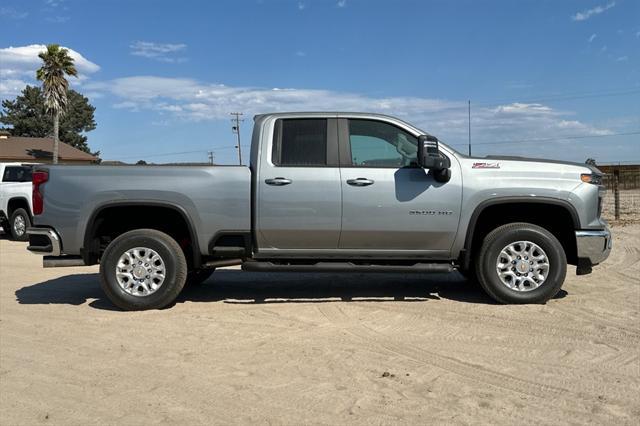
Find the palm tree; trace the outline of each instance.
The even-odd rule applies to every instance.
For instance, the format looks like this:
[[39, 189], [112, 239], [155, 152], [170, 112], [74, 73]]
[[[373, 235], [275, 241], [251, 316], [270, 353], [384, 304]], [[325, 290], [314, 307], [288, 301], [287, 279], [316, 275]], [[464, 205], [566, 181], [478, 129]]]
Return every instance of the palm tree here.
[[38, 54], [43, 63], [42, 67], [38, 69], [36, 75], [37, 79], [43, 82], [43, 90], [47, 111], [52, 114], [53, 118], [54, 148], [53, 146], [53, 163], [58, 164], [59, 132], [59, 122], [60, 116], [64, 114], [67, 106], [67, 100], [68, 82], [66, 79], [66, 75], [77, 77], [77, 71], [75, 67], [73, 58], [69, 56], [67, 49], [63, 48], [56, 44], [48, 44], [46, 50]]

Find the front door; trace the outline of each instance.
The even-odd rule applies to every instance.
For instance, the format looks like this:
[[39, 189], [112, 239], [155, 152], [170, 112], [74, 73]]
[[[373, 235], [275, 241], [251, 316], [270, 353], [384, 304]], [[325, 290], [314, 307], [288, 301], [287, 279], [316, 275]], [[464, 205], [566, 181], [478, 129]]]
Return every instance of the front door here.
[[438, 183], [428, 171], [417, 166], [417, 137], [392, 123], [371, 119], [340, 119], [341, 183], [343, 198], [342, 228], [339, 247], [346, 250], [358, 250], [373, 256], [377, 250], [384, 257], [383, 251], [392, 252], [396, 255], [447, 255], [455, 239], [460, 215], [461, 197], [461, 178], [458, 163], [452, 160], [452, 179], [446, 183]]
[[337, 156], [337, 120], [333, 118], [287, 118], [275, 120], [273, 127], [270, 155], [264, 154], [260, 166], [257, 182], [257, 239], [260, 255], [269, 257], [301, 255], [310, 250], [334, 250], [338, 248], [341, 220], [341, 197], [340, 174]]

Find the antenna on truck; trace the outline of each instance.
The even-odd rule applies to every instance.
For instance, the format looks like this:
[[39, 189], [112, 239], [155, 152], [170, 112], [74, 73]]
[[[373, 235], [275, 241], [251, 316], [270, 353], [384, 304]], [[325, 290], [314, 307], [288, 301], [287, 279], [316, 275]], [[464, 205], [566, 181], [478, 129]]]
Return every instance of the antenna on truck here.
[[240, 122], [245, 121], [239, 117], [244, 114], [240, 112], [233, 112], [229, 114], [235, 117], [230, 120], [234, 123], [232, 127], [232, 131], [237, 135], [237, 147], [238, 151], [239, 165], [242, 165], [241, 145], [240, 132]]
[[468, 100], [468, 155], [471, 156], [471, 107], [470, 100]]

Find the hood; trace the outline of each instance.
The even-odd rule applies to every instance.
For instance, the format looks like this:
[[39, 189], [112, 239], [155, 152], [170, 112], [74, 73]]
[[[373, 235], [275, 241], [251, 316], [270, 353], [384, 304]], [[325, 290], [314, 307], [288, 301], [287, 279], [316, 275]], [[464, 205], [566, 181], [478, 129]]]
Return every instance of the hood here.
[[537, 158], [533, 158], [518, 156], [511, 156], [489, 155], [490, 156], [480, 157], [476, 159], [481, 160], [486, 159], [493, 160], [516, 161], [538, 163], [546, 163], [567, 165], [583, 167], [589, 169], [592, 173], [600, 175], [604, 174], [596, 167], [585, 163], [545, 159]]

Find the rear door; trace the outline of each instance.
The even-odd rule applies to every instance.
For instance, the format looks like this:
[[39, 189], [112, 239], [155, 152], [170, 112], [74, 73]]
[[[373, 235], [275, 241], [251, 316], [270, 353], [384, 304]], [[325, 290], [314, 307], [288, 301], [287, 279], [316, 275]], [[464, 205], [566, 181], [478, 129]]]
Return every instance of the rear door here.
[[339, 247], [344, 250], [356, 250], [373, 255], [378, 251], [381, 256], [426, 255], [447, 256], [455, 238], [460, 215], [461, 197], [461, 175], [458, 163], [452, 160], [452, 179], [446, 183], [437, 183], [429, 172], [417, 166], [417, 136], [393, 123], [375, 119], [339, 119], [341, 173], [343, 197], [342, 229]]
[[256, 214], [257, 229], [256, 236], [260, 256], [301, 255], [310, 250], [337, 250], [341, 223], [341, 190], [337, 148], [337, 119], [330, 117], [302, 117], [298, 118], [278, 118], [265, 126], [257, 181]]

